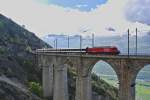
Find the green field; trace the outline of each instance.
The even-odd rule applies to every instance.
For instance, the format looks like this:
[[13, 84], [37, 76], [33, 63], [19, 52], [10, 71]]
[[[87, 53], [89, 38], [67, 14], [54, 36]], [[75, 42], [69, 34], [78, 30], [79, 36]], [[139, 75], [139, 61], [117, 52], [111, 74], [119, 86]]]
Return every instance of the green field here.
[[144, 82], [138, 81], [136, 87], [136, 100], [150, 100], [150, 82]]
[[[136, 100], [150, 100], [150, 82], [141, 81], [137, 81], [136, 84]], [[117, 80], [113, 80], [105, 77], [100, 77], [108, 83], [116, 87], [118, 87], [118, 81]]]

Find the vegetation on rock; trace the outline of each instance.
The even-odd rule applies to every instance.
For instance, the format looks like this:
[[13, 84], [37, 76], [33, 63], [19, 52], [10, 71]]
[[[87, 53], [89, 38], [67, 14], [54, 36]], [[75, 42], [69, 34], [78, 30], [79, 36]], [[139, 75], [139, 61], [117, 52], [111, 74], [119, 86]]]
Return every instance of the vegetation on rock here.
[[[21, 26], [15, 23], [10, 19], [0, 14], [0, 74], [1, 76], [5, 76], [15, 82], [20, 83], [23, 85], [28, 86], [28, 83], [32, 81], [36, 82], [41, 83], [41, 68], [39, 67], [35, 64], [35, 56], [30, 52], [33, 50], [40, 48], [51, 47], [45, 43], [32, 33], [25, 29]], [[16, 94], [18, 97], [16, 98], [20, 98], [20, 95], [17, 95], [17, 91], [16, 87], [13, 87], [14, 89], [12, 97], [12, 99], [15, 98]], [[11, 91], [6, 91], [9, 90], [9, 86], [8, 89], [4, 88], [1, 87], [1, 85], [0, 85], [1, 91], [3, 91], [7, 93], [7, 95], [11, 94]], [[11, 100], [3, 97], [3, 96], [0, 91], [0, 98], [4, 98], [2, 99], [5, 100]], [[31, 90], [38, 84], [34, 85], [33, 84], [29, 86], [33, 86], [31, 89]], [[26, 99], [14, 99], [17, 100], [28, 100]], [[30, 95], [28, 94], [29, 95], [24, 95], [26, 96]], [[34, 93], [33, 90], [32, 92]]]
[[37, 96], [42, 97], [42, 87], [39, 83], [33, 82], [29, 82], [29, 86], [28, 86], [30, 91], [36, 94]]

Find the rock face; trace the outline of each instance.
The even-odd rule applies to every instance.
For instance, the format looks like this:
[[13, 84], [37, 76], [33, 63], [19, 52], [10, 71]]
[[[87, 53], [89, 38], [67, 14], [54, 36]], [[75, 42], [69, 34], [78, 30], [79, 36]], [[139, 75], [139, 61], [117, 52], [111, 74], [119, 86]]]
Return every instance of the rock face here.
[[[30, 81], [41, 82], [41, 69], [37, 66], [36, 65], [34, 59], [35, 56], [31, 53], [30, 54], [31, 50], [34, 50], [38, 48], [42, 48], [51, 47], [45, 43], [37, 37], [32, 33], [22, 27], [14, 22], [10, 19], [0, 14], [0, 76], [4, 76], [12, 80], [21, 84], [28, 85], [26, 84]], [[1, 81], [0, 82], [0, 100], [3, 98], [2, 100], [32, 100], [27, 98], [31, 97], [29, 96], [23, 92], [22, 92], [17, 88], [13, 87], [9, 84], [7, 82]], [[6, 93], [6, 98], [4, 98], [5, 96]], [[24, 98], [26, 99], [22, 99], [22, 97]], [[12, 99], [9, 98], [13, 97], [12, 98]]]
[[40, 98], [33, 94], [29, 91], [28, 90], [27, 88], [20, 83], [11, 81], [10, 79], [4, 76], [1, 76], [0, 79], [0, 100], [41, 100]]
[[32, 33], [23, 28], [15, 23], [10, 19], [7, 18], [2, 15], [0, 15], [0, 70], [1, 68], [0, 72], [1, 76], [3, 74], [11, 78], [17, 78], [19, 81], [24, 82], [31, 79], [38, 80], [39, 80], [39, 78], [36, 73], [40, 72], [39, 71], [39, 69], [34, 64], [33, 58], [34, 56], [29, 52], [32, 50], [34, 50], [38, 48], [49, 47], [45, 43], [38, 38]]

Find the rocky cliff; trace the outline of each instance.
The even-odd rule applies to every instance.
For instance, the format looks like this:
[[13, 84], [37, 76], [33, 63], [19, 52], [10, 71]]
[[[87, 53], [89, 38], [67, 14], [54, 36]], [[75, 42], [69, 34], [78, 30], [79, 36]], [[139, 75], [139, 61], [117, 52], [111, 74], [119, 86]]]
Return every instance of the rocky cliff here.
[[[15, 86], [11, 84], [10, 83], [19, 84], [21, 84], [21, 88], [25, 89], [23, 90], [28, 90], [27, 86], [28, 82], [32, 81], [41, 82], [41, 69], [36, 66], [34, 59], [34, 55], [30, 53], [31, 51], [36, 49], [38, 48], [49, 47], [51, 46], [49, 46], [37, 37], [35, 35], [14, 22], [10, 19], [2, 15], [0, 15], [0, 77], [1, 75], [0, 79], [3, 76], [2, 80], [0, 80], [0, 100], [3, 98], [2, 100], [27, 100], [34, 99], [34, 97], [30, 91], [23, 91], [19, 88], [15, 88], [19, 86]], [[7, 80], [5, 79], [9, 79], [9, 81]], [[35, 98], [35, 100], [37, 100], [37, 98]], [[20, 99], [23, 98], [25, 99]]]

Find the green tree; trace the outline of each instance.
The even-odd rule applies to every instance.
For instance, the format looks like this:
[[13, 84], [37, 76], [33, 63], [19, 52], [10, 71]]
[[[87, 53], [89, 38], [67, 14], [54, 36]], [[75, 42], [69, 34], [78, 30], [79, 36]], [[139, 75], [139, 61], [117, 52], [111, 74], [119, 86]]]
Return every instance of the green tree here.
[[37, 95], [37, 96], [42, 97], [42, 88], [40, 84], [35, 82], [29, 82], [29, 90]]

